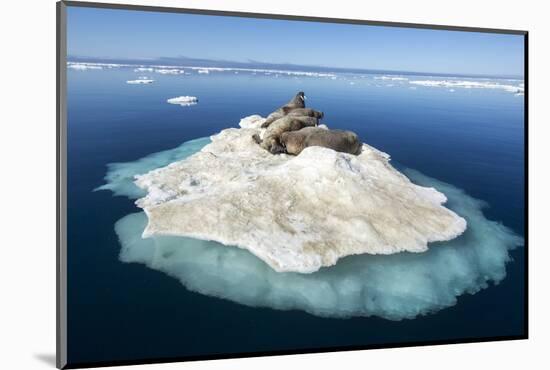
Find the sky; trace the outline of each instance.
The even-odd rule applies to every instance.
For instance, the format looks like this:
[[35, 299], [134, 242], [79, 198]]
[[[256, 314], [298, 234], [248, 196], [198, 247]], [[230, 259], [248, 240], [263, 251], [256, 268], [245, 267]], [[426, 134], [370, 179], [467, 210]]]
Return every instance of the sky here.
[[523, 76], [524, 64], [523, 36], [499, 34], [342, 24], [189, 14], [73, 7], [68, 7], [67, 38], [69, 56], [111, 59], [153, 59], [165, 57], [184, 57], [243, 62], [254, 61], [281, 64], [293, 64], [345, 68], [462, 74], [508, 76]]

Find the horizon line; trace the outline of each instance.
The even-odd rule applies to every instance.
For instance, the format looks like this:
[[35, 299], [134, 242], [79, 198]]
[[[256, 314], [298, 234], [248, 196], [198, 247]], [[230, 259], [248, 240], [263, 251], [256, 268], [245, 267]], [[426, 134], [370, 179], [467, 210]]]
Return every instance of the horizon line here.
[[[263, 66], [269, 68], [279, 68], [290, 67], [289, 71], [296, 70], [295, 68], [315, 69], [325, 72], [379, 74], [377, 73], [433, 76], [474, 77], [484, 78], [519, 79], [525, 79], [524, 75], [504, 74], [467, 73], [461, 72], [454, 73], [448, 72], [419, 71], [405, 70], [393, 70], [345, 67], [340, 67], [287, 63], [275, 63], [249, 60], [245, 62], [219, 59], [195, 58], [183, 56], [173, 57], [139, 58], [107, 57], [67, 55], [67, 62], [92, 63], [98, 63], [98, 61], [113, 64], [118, 64], [114, 62], [122, 62], [126, 64], [139, 66], [144, 65], [154, 66], [156, 62], [169, 63], [161, 66], [186, 67], [223, 68], [259, 69], [249, 67], [254, 66]], [[218, 66], [211, 66], [191, 65], [173, 64], [187, 61], [189, 62], [218, 63]], [[232, 66], [222, 66], [222, 63], [238, 65], [238, 67]]]

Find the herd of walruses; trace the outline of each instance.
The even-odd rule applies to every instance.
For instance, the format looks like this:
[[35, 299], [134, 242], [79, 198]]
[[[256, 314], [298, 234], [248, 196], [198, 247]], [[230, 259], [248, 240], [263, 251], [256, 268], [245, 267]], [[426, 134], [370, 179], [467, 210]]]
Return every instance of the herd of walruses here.
[[324, 115], [323, 113], [310, 108], [305, 107], [305, 96], [304, 92], [298, 92], [295, 97], [286, 104], [270, 114], [261, 127], [266, 129], [262, 140], [258, 134], [253, 135], [253, 139], [263, 148], [273, 154], [287, 153], [288, 154], [297, 155], [306, 148], [312, 146], [317, 146], [329, 148], [337, 151], [358, 155], [361, 151], [361, 143], [355, 133], [350, 131], [334, 130], [318, 127], [319, 121]]

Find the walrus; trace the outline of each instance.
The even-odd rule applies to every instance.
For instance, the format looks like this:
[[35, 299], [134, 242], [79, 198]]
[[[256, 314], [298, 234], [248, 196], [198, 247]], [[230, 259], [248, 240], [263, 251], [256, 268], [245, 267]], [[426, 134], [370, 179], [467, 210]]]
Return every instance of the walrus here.
[[268, 127], [271, 123], [280, 118], [288, 114], [292, 110], [301, 108], [305, 108], [305, 101], [306, 97], [304, 92], [300, 91], [286, 104], [270, 114], [266, 119], [266, 120], [261, 127], [264, 128]]
[[270, 124], [279, 119], [285, 116], [303, 116], [314, 117], [320, 119], [324, 118], [324, 113], [310, 108], [294, 108], [282, 107], [277, 111], [270, 114], [266, 120], [261, 126], [261, 128], [267, 128]]
[[253, 135], [253, 139], [263, 148], [267, 150], [273, 154], [284, 153], [285, 151], [284, 147], [280, 144], [280, 135], [286, 132], [299, 130], [305, 127], [317, 126], [318, 122], [318, 118], [305, 116], [285, 116], [275, 121], [266, 129], [263, 140], [257, 134]]
[[307, 147], [316, 146], [329, 148], [337, 151], [356, 155], [360, 154], [362, 145], [358, 137], [354, 132], [341, 130], [330, 130], [317, 127], [306, 127], [296, 131], [290, 131], [282, 132], [279, 139], [280, 143], [285, 149], [286, 153], [290, 154], [297, 155]]

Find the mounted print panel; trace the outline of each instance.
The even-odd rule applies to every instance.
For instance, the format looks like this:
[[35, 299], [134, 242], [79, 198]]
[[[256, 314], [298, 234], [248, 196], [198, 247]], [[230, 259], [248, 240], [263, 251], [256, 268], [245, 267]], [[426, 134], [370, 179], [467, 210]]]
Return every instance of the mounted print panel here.
[[527, 106], [527, 32], [179, 9], [64, 2], [58, 4], [58, 283], [58, 367], [82, 367], [210, 359], [527, 338], [527, 250], [526, 174]]

